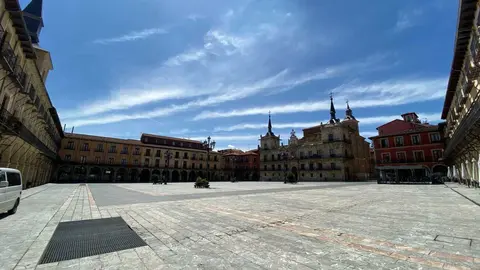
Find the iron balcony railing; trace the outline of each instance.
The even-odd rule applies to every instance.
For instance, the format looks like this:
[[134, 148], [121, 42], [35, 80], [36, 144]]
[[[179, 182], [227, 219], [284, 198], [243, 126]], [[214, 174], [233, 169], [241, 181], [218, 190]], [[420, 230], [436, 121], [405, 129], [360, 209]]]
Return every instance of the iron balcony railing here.
[[439, 162], [441, 158], [442, 157], [423, 157], [425, 158], [411, 159], [413, 158], [404, 159], [384, 160], [377, 160], [376, 163], [379, 164], [407, 164], [423, 162]]
[[11, 113], [5, 109], [0, 109], [0, 128], [2, 131], [2, 133], [14, 135], [19, 137], [28, 143], [34, 146], [42, 152], [47, 156], [55, 160], [57, 156], [57, 152], [52, 150], [47, 146], [34, 134], [16, 117]]

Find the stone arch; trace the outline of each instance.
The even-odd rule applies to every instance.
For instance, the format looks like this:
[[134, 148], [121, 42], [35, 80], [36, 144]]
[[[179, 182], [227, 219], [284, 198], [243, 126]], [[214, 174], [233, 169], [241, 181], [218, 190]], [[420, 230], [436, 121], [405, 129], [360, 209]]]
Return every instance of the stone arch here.
[[87, 170], [85, 166], [77, 166], [74, 168], [73, 175], [73, 182], [80, 183], [78, 182], [82, 183], [86, 181], [86, 178]]
[[197, 174], [197, 176], [199, 176], [203, 178], [204, 177], [204, 173], [202, 171], [198, 171]]
[[151, 182], [150, 181], [150, 171], [147, 169], [143, 169], [140, 174], [140, 182], [145, 183]]
[[175, 169], [172, 173], [172, 182], [179, 182], [180, 180], [180, 175], [178, 171], [176, 170]]
[[152, 172], [152, 176], [155, 175], [161, 176], [161, 174], [160, 170], [156, 169], [155, 168]]
[[447, 166], [446, 166], [442, 164], [437, 164], [432, 167], [432, 173], [435, 174], [440, 174], [442, 176], [447, 176], [448, 169]]
[[195, 182], [196, 180], [196, 176], [195, 171], [191, 170], [193, 171], [190, 171], [188, 179], [190, 182]]
[[137, 181], [138, 179], [138, 174], [139, 176], [138, 170], [134, 168], [135, 169], [131, 169], [130, 174], [129, 181], [132, 182], [139, 182]]
[[116, 173], [116, 182], [121, 182], [119, 183], [127, 182], [128, 180], [127, 174], [127, 170], [124, 168], [120, 168]]
[[103, 170], [102, 182], [105, 182], [110, 183], [115, 182], [115, 169], [111, 167], [108, 167]]
[[72, 182], [72, 168], [69, 166], [63, 166], [59, 168], [57, 172], [57, 182], [60, 183], [68, 183]]
[[88, 174], [88, 182], [98, 183], [101, 182], [102, 178], [102, 170], [98, 167], [91, 167]]
[[188, 175], [187, 171], [183, 170], [181, 173], [181, 181], [183, 182], [187, 182], [188, 180]]
[[296, 166], [293, 166], [291, 170], [291, 171], [294, 175], [296, 180], [298, 181], [298, 170]]

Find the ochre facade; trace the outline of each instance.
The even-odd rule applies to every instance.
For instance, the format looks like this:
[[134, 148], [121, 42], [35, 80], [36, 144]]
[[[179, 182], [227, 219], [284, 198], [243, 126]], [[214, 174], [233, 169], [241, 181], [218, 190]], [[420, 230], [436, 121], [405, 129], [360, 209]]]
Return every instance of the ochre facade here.
[[151, 182], [152, 175], [156, 174], [171, 182], [180, 182], [195, 181], [198, 176], [208, 177], [210, 181], [215, 181], [227, 180], [223, 170], [224, 160], [220, 153], [206, 149], [202, 142], [198, 141], [147, 134], [142, 134], [141, 140], [121, 139], [70, 133], [66, 133], [61, 145], [59, 152], [61, 162], [55, 174], [55, 182]]
[[35, 186], [49, 182], [63, 134], [58, 116], [46, 90], [45, 84], [49, 71], [53, 69], [50, 54], [47, 50], [40, 48], [38, 41], [38, 36], [43, 25], [41, 5], [37, 4], [38, 0], [33, 0], [22, 12], [17, 0], [1, 0], [0, 5], [0, 44], [1, 48], [0, 67], [0, 167], [16, 168], [22, 171], [24, 187]]
[[327, 123], [303, 130], [303, 138], [299, 139], [293, 130], [287, 145], [280, 144], [280, 136], [276, 136], [272, 131], [271, 119], [269, 117], [268, 130], [265, 136], [261, 136], [260, 155], [260, 179], [266, 181], [284, 181], [289, 172], [293, 173], [298, 181], [344, 181], [365, 180], [369, 178], [370, 166], [369, 145], [359, 133], [358, 122], [353, 115], [351, 109], [347, 106], [346, 116], [344, 120], [337, 119], [332, 97], [330, 110], [331, 120]]

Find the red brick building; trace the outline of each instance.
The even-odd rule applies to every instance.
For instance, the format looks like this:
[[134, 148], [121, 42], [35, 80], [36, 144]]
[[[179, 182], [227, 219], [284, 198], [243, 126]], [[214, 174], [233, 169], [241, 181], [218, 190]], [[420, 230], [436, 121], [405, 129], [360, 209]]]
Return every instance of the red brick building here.
[[237, 149], [227, 149], [218, 151], [220, 153], [224, 156], [225, 160], [224, 169], [227, 174], [227, 178], [229, 181], [234, 177], [239, 181], [259, 181], [259, 163], [260, 163], [258, 150], [244, 151]]
[[400, 178], [429, 176], [433, 173], [439, 173], [446, 175], [447, 170], [446, 166], [442, 162], [444, 146], [443, 128], [444, 124], [432, 125], [420, 121], [415, 112], [402, 114], [402, 120], [396, 119], [377, 128], [378, 135], [370, 138], [373, 142], [376, 170], [379, 172], [381, 180], [387, 177], [393, 177]]

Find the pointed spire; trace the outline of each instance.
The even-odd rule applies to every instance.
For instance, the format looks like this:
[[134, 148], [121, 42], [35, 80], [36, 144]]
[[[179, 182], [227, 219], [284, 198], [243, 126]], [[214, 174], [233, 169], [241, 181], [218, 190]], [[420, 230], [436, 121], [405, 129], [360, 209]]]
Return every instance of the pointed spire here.
[[332, 123], [336, 122], [336, 112], [333, 101], [333, 94], [331, 91], [330, 96], [331, 103], [330, 106], [330, 122]]
[[347, 104], [346, 115], [345, 119], [351, 119], [355, 120], [355, 117], [353, 116], [351, 108], [349, 106], [349, 102], [347, 99], [346, 104]]
[[43, 26], [44, 26], [42, 16], [43, 0], [31, 0], [31, 2], [27, 5], [23, 11], [23, 14], [26, 25], [33, 43], [39, 43], [39, 38], [40, 32]]
[[272, 131], [271, 116], [271, 114], [269, 110], [269, 114], [268, 129], [266, 136], [267, 134], [267, 136], [270, 135], [274, 136], [274, 133]]

